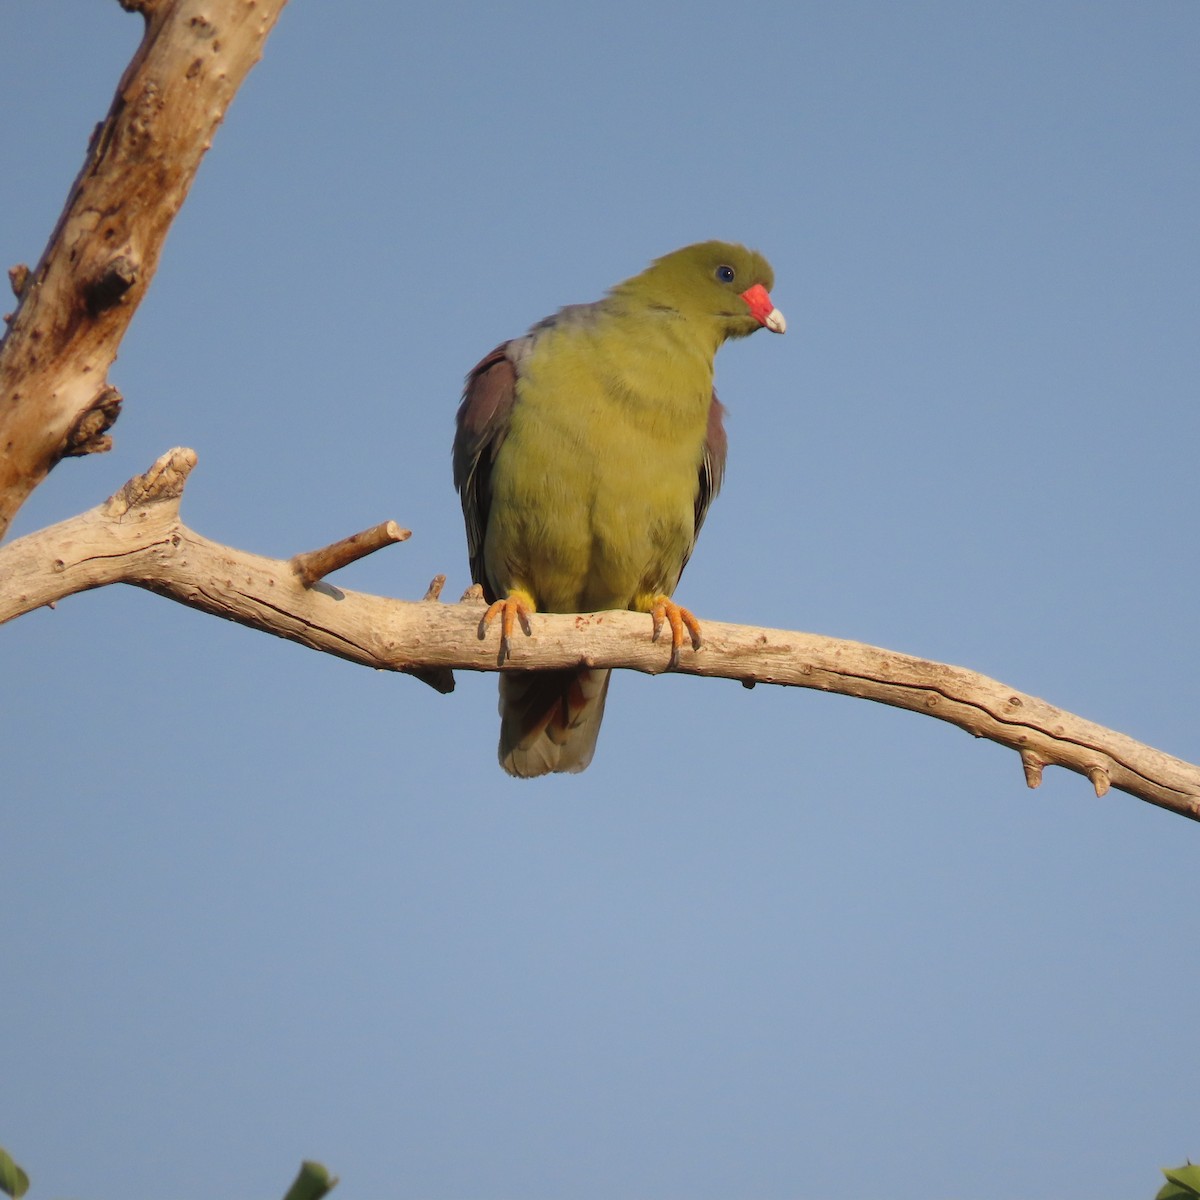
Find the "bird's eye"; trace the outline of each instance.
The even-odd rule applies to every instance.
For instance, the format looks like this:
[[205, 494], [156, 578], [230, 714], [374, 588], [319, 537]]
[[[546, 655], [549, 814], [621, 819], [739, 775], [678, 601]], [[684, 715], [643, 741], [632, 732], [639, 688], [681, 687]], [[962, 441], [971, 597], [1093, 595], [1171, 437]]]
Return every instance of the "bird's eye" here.
[[728, 265], [722, 265], [717, 267], [715, 274], [717, 279], [724, 283], [732, 283], [736, 276], [735, 269]]

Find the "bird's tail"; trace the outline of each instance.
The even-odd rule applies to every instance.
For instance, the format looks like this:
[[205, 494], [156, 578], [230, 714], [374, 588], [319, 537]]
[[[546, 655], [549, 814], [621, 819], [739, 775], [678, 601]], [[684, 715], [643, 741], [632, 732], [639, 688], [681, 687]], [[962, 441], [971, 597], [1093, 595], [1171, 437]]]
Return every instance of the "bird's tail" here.
[[592, 760], [601, 723], [610, 676], [609, 669], [573, 669], [502, 674], [500, 678], [500, 704], [501, 726], [498, 761], [510, 775], [530, 778], [554, 772], [580, 772]]

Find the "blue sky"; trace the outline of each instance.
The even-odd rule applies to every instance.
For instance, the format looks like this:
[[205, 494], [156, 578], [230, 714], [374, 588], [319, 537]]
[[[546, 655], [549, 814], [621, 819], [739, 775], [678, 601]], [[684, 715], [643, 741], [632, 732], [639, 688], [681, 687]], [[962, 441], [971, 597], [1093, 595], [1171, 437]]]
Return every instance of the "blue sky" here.
[[[308, 652], [129, 589], [109, 588], [31, 615], [0, 630], [4, 987], [0, 1138], [46, 1196], [280, 1194], [303, 1156], [328, 1162], [349, 1197], [806, 1197], [870, 1190], [889, 1197], [1152, 1196], [1160, 1167], [1200, 1157], [1200, 1044], [1189, 1011], [1200, 981], [1197, 826], [1059, 771], [1028, 792], [1015, 755], [934, 721], [841, 697], [684, 678], [616, 678], [596, 759], [584, 775], [521, 783], [496, 767], [495, 678], [461, 674], [453, 697]], [[22, 510], [16, 535], [90, 508], [173, 444], [198, 451], [183, 516], [202, 535], [281, 558], [393, 517], [415, 536], [337, 576], [343, 586], [415, 599], [439, 571], [456, 597], [469, 581], [448, 449], [463, 374], [486, 350], [564, 303], [589, 300], [666, 250], [710, 236], [745, 241], [769, 255], [789, 334], [729, 345], [716, 364], [731, 437], [729, 473], [678, 595], [702, 617], [809, 630], [968, 666], [1191, 761], [1200, 758], [1196, 535], [1200, 295], [1200, 8], [1193, 3], [835, 4], [387, 5], [293, 3], [216, 137], [111, 376], [127, 400], [111, 454], [63, 463]], [[115, 4], [8, 0], [0, 243], [4, 264], [36, 261], [141, 28]]]

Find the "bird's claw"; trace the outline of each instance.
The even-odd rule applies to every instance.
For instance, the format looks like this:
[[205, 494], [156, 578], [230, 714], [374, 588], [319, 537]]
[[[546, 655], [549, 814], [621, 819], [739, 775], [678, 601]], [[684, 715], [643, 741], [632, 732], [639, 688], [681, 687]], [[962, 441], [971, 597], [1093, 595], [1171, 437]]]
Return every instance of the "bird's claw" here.
[[699, 650], [702, 643], [700, 624], [694, 615], [687, 609], [674, 603], [668, 596], [658, 596], [651, 609], [653, 627], [652, 640], [657, 641], [665, 621], [671, 627], [671, 653], [669, 661], [669, 669], [675, 669], [678, 665], [684, 637], [684, 628], [688, 631], [693, 650]]
[[501, 635], [498, 661], [501, 666], [510, 655], [512, 634], [518, 621], [526, 637], [531, 634], [529, 619], [535, 610], [533, 606], [524, 596], [511, 595], [489, 605], [481, 620], [479, 635], [482, 639], [497, 617], [501, 617]]

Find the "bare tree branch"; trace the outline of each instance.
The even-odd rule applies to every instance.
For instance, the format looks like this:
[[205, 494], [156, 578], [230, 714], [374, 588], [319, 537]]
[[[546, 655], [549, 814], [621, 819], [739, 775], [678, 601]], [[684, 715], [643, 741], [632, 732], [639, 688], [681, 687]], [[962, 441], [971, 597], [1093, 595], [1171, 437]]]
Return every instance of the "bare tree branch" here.
[[[292, 560], [264, 558], [208, 541], [181, 524], [178, 504], [196, 457], [193, 451], [176, 448], [94, 510], [0, 547], [0, 623], [81, 591], [118, 582], [140, 586], [190, 606], [368, 667], [412, 673], [444, 692], [454, 688], [450, 669], [499, 670], [496, 640], [481, 631], [482, 603], [436, 603], [437, 579], [421, 601], [405, 601], [340, 590], [322, 581], [305, 588]], [[1038, 786], [1044, 766], [1057, 765], [1087, 776], [1100, 796], [1111, 787], [1200, 821], [1200, 768], [1064, 711], [975, 672], [858, 643], [803, 633], [704, 621], [702, 650], [684, 653], [678, 670], [683, 673], [812, 688], [863, 698], [933, 716], [1019, 752], [1029, 786]], [[650, 639], [649, 617], [627, 611], [533, 617], [530, 637], [517, 638], [504, 669], [555, 668], [583, 665], [661, 673], [667, 668], [668, 650]], [[367, 544], [373, 549], [391, 543], [390, 522]], [[347, 551], [339, 542], [330, 561]]]
[[[236, 91], [256, 59], [286, 0], [120, 0], [123, 8], [142, 14], [147, 27], [37, 268], [13, 267], [8, 274], [19, 305], [0, 347], [0, 537], [27, 496], [62, 457], [106, 450], [122, 399], [106, 378], [130, 319], [154, 274], [167, 230]], [[341, 591], [321, 581], [326, 574], [407, 535], [390, 522], [288, 561], [257, 557], [201, 538], [180, 523], [179, 500], [196, 455], [176, 449], [95, 510], [0, 548], [0, 623], [84, 589], [122, 582], [150, 589], [188, 605], [365, 665], [411, 673], [443, 692], [453, 689], [452, 669], [499, 670], [494, 640], [484, 637], [475, 595], [455, 607], [437, 603], [445, 577], [434, 579], [422, 601], [408, 602]], [[1036, 788], [1046, 765], [1060, 765], [1087, 776], [1100, 796], [1113, 787], [1194, 819], [1200, 819], [1200, 769], [973, 672], [855, 643], [800, 633], [705, 622], [703, 649], [684, 656], [679, 671], [836, 691], [934, 716], [1019, 751], [1028, 785]], [[531, 637], [518, 639], [506, 669], [587, 665], [662, 672], [668, 655], [647, 636], [647, 618], [629, 612], [534, 617]]]
[[124, 8], [141, 13], [147, 22], [144, 38], [120, 81], [107, 118], [93, 133], [86, 159], [42, 257], [33, 272], [19, 265], [8, 272], [19, 302], [0, 347], [0, 538], [23, 502], [61, 458], [110, 449], [107, 431], [119, 414], [121, 397], [106, 379], [133, 314], [155, 272], [169, 226], [184, 201], [201, 160], [238, 87], [258, 58], [285, 0], [122, 0]]

